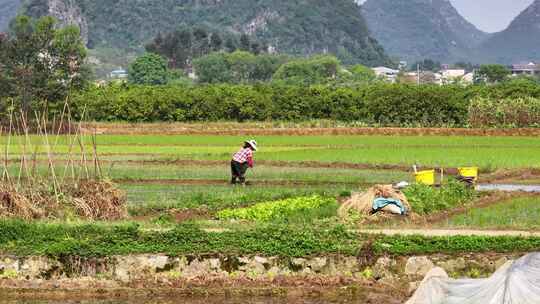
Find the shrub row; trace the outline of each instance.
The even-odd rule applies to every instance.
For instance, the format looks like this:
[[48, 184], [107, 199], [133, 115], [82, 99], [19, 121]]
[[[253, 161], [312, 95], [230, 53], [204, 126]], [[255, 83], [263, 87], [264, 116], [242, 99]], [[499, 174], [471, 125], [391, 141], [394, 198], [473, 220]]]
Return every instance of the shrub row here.
[[82, 109], [86, 108], [86, 119], [102, 121], [124, 121], [137, 122], [160, 121], [177, 121], [181, 122], [230, 120], [234, 121], [297, 120], [324, 119], [344, 121], [360, 121], [372, 124], [397, 125], [464, 125], [467, 121], [467, 102], [462, 88], [453, 86], [424, 86], [380, 84], [362, 87], [302, 86], [286, 86], [265, 84], [251, 86], [245, 85], [222, 85], [199, 86], [124, 86], [114, 85], [103, 88], [93, 88], [74, 96], [74, 104], [78, 113], [82, 113]]
[[477, 97], [472, 100], [469, 109], [469, 124], [473, 127], [507, 127], [511, 128], [540, 127], [540, 99], [531, 97], [521, 98], [507, 98], [497, 99], [493, 98]]
[[413, 212], [423, 215], [435, 212], [452, 209], [469, 202], [474, 198], [475, 192], [463, 183], [453, 180], [449, 180], [443, 187], [435, 188], [434, 187], [421, 184], [414, 184], [404, 190], [404, 192], [411, 206]]
[[[221, 84], [198, 86], [146, 86], [114, 85], [103, 87], [94, 87], [74, 95], [73, 102], [77, 113], [82, 113], [84, 107], [87, 120], [145, 122], [157, 121], [182, 122], [205, 121], [257, 121], [278, 120], [293, 121], [319, 119], [362, 122], [371, 125], [400, 126], [466, 126], [470, 124], [476, 127], [511, 126], [538, 126], [538, 99], [532, 98], [540, 98], [540, 86], [524, 79], [493, 86], [449, 86], [393, 84], [378, 83], [364, 86], [348, 87], [327, 85], [307, 86], [297, 86], [270, 84], [244, 85]], [[521, 114], [535, 108], [536, 114], [523, 118]], [[501, 114], [492, 114], [489, 110], [496, 107]]]
[[[215, 233], [204, 232], [192, 224], [179, 225], [169, 231], [144, 231], [136, 224], [129, 224], [110, 226], [94, 224], [72, 226], [64, 224], [52, 224], [32, 223], [12, 221], [0, 221], [0, 252], [4, 254], [13, 254], [21, 256], [44, 255], [55, 257], [71, 256], [92, 257], [148, 253], [161, 253], [173, 255], [238, 254], [259, 254], [269, 256], [296, 257], [330, 254], [357, 255], [362, 247], [378, 254], [397, 254], [404, 255], [413, 254], [475, 252], [518, 252], [540, 250], [540, 238], [530, 237], [491, 237], [469, 236], [435, 237], [407, 236], [364, 236], [351, 232], [341, 225], [323, 228], [311, 226], [259, 225], [255, 229]], [[363, 245], [367, 239], [371, 239], [370, 249]]]

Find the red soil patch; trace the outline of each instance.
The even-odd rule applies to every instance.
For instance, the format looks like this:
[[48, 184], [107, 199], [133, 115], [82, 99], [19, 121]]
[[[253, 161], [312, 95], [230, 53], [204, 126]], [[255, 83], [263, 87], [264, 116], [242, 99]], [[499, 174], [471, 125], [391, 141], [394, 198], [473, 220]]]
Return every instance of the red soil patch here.
[[211, 215], [208, 211], [199, 209], [189, 209], [185, 210], [171, 210], [170, 212], [173, 216], [175, 220], [175, 222], [180, 223], [185, 221], [192, 220], [208, 219], [212, 216]]

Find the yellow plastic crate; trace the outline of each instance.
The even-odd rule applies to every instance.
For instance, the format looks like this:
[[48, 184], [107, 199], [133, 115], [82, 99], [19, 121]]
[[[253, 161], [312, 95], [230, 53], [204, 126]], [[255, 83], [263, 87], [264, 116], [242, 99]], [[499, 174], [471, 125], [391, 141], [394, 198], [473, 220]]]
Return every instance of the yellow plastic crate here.
[[424, 171], [420, 171], [415, 174], [416, 182], [421, 184], [430, 185], [434, 185], [435, 183], [435, 170], [426, 170]]
[[461, 167], [463, 168], [458, 168], [458, 171], [461, 176], [465, 177], [474, 178], [476, 181], [478, 178], [479, 172], [479, 168], [477, 167]]

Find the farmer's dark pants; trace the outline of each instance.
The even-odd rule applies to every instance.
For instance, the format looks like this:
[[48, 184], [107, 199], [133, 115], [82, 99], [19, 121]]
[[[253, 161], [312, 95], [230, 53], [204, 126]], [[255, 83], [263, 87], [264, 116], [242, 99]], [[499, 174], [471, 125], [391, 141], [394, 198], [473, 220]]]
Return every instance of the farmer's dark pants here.
[[248, 166], [247, 162], [243, 163], [240, 163], [236, 161], [232, 160], [231, 163], [231, 169], [232, 177], [231, 184], [237, 184], [238, 180], [242, 185], [245, 181], [245, 174], [248, 168]]

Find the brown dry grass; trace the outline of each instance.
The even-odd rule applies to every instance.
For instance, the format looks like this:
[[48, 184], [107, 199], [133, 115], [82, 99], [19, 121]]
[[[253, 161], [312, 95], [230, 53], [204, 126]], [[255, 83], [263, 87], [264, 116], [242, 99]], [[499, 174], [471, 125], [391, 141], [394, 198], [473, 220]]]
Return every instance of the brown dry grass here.
[[125, 193], [117, 188], [114, 184], [106, 181], [82, 181], [67, 191], [72, 197], [73, 206], [77, 215], [82, 218], [96, 220], [115, 220], [122, 219], [127, 217], [127, 199]]
[[12, 186], [4, 183], [0, 183], [0, 217], [5, 218], [10, 218], [14, 217], [26, 220], [48, 217], [50, 212], [56, 208], [56, 205], [52, 197], [40, 191], [19, 191]]
[[17, 218], [26, 220], [41, 219], [47, 218], [52, 219], [60, 219], [64, 218], [70, 214], [74, 214], [78, 217], [91, 220], [115, 220], [122, 219], [127, 217], [127, 201], [125, 193], [117, 188], [113, 183], [101, 181], [82, 181], [77, 183], [75, 182], [63, 187], [63, 191], [61, 196], [56, 196], [54, 192], [47, 188], [48, 186], [44, 184], [39, 187], [34, 184], [31, 186], [21, 186], [17, 187], [4, 183], [0, 183], [0, 218]]

